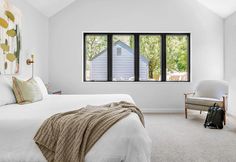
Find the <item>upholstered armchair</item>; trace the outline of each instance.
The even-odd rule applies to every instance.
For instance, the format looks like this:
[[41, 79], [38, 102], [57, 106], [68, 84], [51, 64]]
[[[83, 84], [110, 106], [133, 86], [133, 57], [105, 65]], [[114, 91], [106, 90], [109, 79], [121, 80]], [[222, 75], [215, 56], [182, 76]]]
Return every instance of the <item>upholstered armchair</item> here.
[[[186, 120], [188, 115], [187, 113], [188, 109], [195, 110], [199, 110], [201, 115], [202, 110], [203, 111], [208, 111], [208, 108], [216, 103], [217, 105], [225, 110], [226, 113], [227, 109], [227, 100], [228, 90], [228, 86], [227, 82], [223, 81], [211, 80], [204, 80], [206, 81], [201, 81], [198, 85], [195, 91], [191, 93], [186, 93], [185, 96], [185, 114]], [[226, 123], [226, 114], [225, 112], [224, 123], [225, 125]]]

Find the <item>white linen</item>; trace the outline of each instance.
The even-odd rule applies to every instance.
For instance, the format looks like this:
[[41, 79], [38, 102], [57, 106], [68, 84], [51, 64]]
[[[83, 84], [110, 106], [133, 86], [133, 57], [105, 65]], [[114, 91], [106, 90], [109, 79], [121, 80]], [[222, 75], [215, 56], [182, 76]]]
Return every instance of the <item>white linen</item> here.
[[[132, 98], [128, 95], [115, 95], [51, 95], [42, 101], [24, 105], [17, 105], [17, 104], [2, 106], [0, 110], [0, 162], [46, 162], [46, 160], [37, 146], [34, 142], [33, 138], [38, 129], [45, 119], [58, 112], [64, 112], [77, 109], [89, 105], [100, 105], [121, 100], [131, 102], [133, 102]], [[85, 162], [150, 162], [151, 148], [151, 141], [145, 129], [142, 125], [137, 115], [132, 112], [129, 116], [119, 121], [104, 134], [87, 154], [85, 158]]]
[[9, 77], [5, 77], [7, 76], [0, 75], [0, 106], [6, 105], [8, 104], [12, 104], [16, 103], [16, 101], [12, 88], [12, 79]]
[[42, 94], [43, 99], [47, 98], [48, 96], [48, 92], [46, 87], [44, 83], [40, 77], [34, 77], [34, 79], [37, 83], [40, 90]]

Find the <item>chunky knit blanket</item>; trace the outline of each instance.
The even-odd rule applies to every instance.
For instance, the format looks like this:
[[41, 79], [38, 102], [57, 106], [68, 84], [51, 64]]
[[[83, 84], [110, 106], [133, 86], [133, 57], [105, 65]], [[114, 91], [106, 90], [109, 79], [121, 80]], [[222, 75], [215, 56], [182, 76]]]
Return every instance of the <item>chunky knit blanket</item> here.
[[134, 104], [122, 101], [100, 106], [87, 106], [78, 110], [61, 113], [56, 114], [47, 119], [41, 126], [35, 136], [34, 140], [40, 149], [42, 153], [49, 162], [84, 162], [85, 156], [86, 154], [105, 132], [118, 121], [127, 116], [132, 112], [137, 113], [143, 125], [144, 125], [144, 118], [142, 113]]

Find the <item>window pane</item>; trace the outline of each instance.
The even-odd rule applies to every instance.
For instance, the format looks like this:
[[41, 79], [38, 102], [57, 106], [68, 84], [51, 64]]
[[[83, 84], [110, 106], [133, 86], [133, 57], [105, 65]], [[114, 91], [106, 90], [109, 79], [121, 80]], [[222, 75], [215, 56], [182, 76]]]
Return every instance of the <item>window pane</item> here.
[[161, 80], [161, 36], [159, 35], [142, 35], [139, 37], [140, 53], [140, 76], [140, 80], [159, 81]]
[[166, 58], [167, 56], [167, 81], [187, 81], [189, 80], [188, 75], [188, 36], [184, 35], [170, 35], [166, 37], [166, 41], [167, 45], [166, 47], [167, 53]]
[[86, 48], [86, 80], [89, 81], [93, 80], [98, 81], [103, 81], [107, 80], [107, 36], [105, 35], [86, 35], [86, 40], [85, 44]]
[[134, 36], [130, 35], [113, 35], [113, 43], [112, 47], [113, 53], [113, 61], [112, 63], [113, 67], [112, 69], [113, 81], [134, 81]]

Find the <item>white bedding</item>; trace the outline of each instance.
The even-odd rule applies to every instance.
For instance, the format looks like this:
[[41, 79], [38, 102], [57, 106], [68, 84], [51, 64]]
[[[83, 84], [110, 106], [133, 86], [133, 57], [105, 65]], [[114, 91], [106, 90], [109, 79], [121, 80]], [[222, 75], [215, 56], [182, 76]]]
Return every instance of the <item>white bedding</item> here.
[[[131, 102], [133, 102], [132, 98], [128, 95], [123, 95], [113, 94], [111, 95], [52, 95], [42, 101], [30, 104], [22, 105], [13, 104], [0, 107], [0, 162], [46, 162], [46, 160], [34, 142], [33, 137], [44, 120], [54, 114], [60, 112], [64, 112], [80, 108], [88, 105], [99, 105], [121, 100]], [[85, 158], [85, 162], [150, 162], [151, 148], [151, 141], [146, 131], [143, 127], [137, 115], [132, 112], [129, 116], [119, 121], [105, 133], [87, 154]]]

